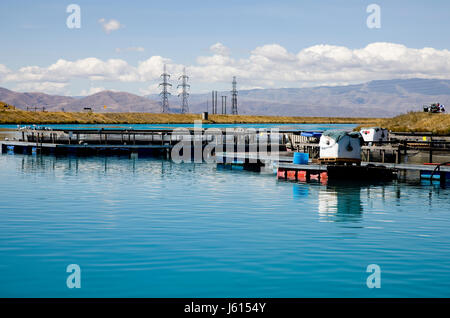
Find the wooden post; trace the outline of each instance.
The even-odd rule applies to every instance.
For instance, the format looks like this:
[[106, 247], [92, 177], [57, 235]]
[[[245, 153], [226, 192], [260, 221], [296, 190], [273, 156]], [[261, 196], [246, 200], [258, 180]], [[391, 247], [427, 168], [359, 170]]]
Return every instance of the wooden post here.
[[384, 148], [381, 152], [382, 152], [381, 156], [382, 154], [382, 163], [386, 162], [385, 161], [385, 150]]
[[434, 142], [430, 141], [429, 152], [429, 163], [432, 163], [433, 161], [432, 151], [433, 145], [433, 143]]

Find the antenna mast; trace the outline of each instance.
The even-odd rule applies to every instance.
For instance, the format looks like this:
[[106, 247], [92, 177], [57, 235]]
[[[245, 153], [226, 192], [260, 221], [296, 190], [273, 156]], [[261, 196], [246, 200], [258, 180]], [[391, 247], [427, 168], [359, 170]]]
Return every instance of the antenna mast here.
[[168, 98], [171, 94], [168, 90], [168, 88], [173, 86], [168, 82], [170, 76], [166, 71], [166, 64], [164, 64], [164, 70], [163, 74], [161, 74], [162, 83], [159, 84], [160, 87], [162, 87], [162, 91], [161, 91], [160, 95], [162, 98], [162, 103], [161, 101], [162, 109], [162, 113], [168, 113], [169, 111], [169, 103]]

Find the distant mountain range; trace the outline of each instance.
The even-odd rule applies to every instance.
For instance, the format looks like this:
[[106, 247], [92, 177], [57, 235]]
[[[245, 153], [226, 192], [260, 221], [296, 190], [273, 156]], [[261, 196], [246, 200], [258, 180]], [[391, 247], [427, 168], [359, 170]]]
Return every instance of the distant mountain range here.
[[148, 98], [125, 92], [104, 91], [85, 97], [76, 97], [49, 95], [42, 93], [21, 93], [8, 90], [4, 88], [0, 88], [0, 101], [1, 101], [25, 110], [29, 107], [31, 109], [35, 107], [42, 109], [42, 107], [49, 111], [60, 111], [63, 109], [66, 111], [82, 111], [84, 107], [89, 107], [98, 112], [102, 111], [115, 112], [160, 112], [160, 107], [159, 102], [150, 100]]
[[[406, 80], [387, 80], [373, 81], [363, 84], [343, 86], [303, 88], [257, 89], [239, 91], [238, 100], [238, 109], [240, 114], [257, 115], [302, 116], [388, 117], [412, 110], [421, 110], [423, 104], [439, 102], [450, 107], [450, 80], [420, 79], [408, 79]], [[124, 92], [104, 91], [85, 97], [74, 97], [49, 95], [42, 93], [20, 93], [0, 88], [0, 100], [22, 109], [29, 107], [44, 107], [48, 110], [80, 111], [85, 107], [90, 107], [96, 112], [160, 112], [159, 95], [140, 96]], [[192, 94], [189, 98], [190, 112], [199, 113], [207, 110], [207, 102], [211, 112], [211, 94]], [[229, 91], [218, 92], [218, 108], [221, 112], [221, 95], [227, 95], [227, 111], [231, 111], [231, 97]], [[180, 107], [180, 100], [173, 95], [169, 100], [173, 112], [178, 112]]]

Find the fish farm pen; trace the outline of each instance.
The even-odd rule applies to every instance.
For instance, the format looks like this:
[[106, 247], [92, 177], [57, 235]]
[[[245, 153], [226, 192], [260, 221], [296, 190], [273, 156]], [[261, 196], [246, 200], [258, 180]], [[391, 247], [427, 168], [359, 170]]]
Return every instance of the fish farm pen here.
[[[211, 142], [224, 145], [227, 150], [236, 151], [240, 149], [247, 151], [253, 150], [258, 151], [258, 146], [265, 145], [270, 151], [272, 145], [277, 145], [277, 150], [286, 150], [283, 140], [278, 140], [279, 136], [283, 136], [281, 132], [272, 135], [270, 131], [264, 131], [264, 141], [261, 135], [262, 131], [256, 130], [252, 133], [240, 130], [227, 131], [216, 128], [207, 130], [203, 129], [199, 130], [183, 128], [178, 130], [156, 129], [143, 130], [111, 129], [80, 129], [76, 130], [50, 129], [21, 129], [16, 131], [14, 139], [1, 141], [3, 151], [13, 150], [18, 153], [67, 154], [91, 155], [100, 154], [132, 153], [156, 155], [161, 154], [169, 156], [172, 148], [181, 141], [189, 141], [193, 144], [200, 143], [202, 147]], [[272, 142], [272, 138], [276, 138], [276, 142]]]
[[[193, 148], [200, 146], [202, 150], [209, 144], [219, 146], [220, 152], [211, 151], [219, 166], [255, 171], [268, 171], [277, 175], [278, 179], [309, 182], [315, 180], [322, 182], [331, 179], [357, 179], [382, 181], [395, 179], [400, 175], [414, 173], [419, 175], [421, 179], [438, 180], [443, 187], [450, 178], [450, 167], [447, 163], [450, 159], [450, 141], [448, 136], [434, 136], [427, 134], [391, 134], [390, 140], [374, 142], [366, 142], [361, 146], [358, 160], [341, 162], [332, 158], [325, 160], [319, 158], [321, 132], [305, 132], [290, 130], [277, 130], [273, 132], [266, 129], [254, 129], [250, 131], [245, 129], [199, 129], [185, 128], [172, 130], [162, 129], [136, 130], [132, 129], [45, 129], [17, 129], [12, 140], [0, 141], [2, 152], [30, 154], [79, 155], [106, 155], [161, 156], [169, 160], [173, 149], [180, 141]], [[307, 162], [296, 163], [294, 154], [301, 152], [307, 156]]]

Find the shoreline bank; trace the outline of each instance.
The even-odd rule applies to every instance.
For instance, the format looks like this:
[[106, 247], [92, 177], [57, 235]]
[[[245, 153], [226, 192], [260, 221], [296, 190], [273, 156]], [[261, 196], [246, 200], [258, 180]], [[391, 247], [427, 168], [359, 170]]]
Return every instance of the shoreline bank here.
[[283, 116], [225, 115], [213, 115], [209, 114], [208, 120], [203, 120], [201, 114], [172, 114], [150, 113], [94, 113], [72, 112], [34, 112], [18, 110], [4, 110], [0, 112], [0, 124], [8, 125], [25, 125], [34, 124], [38, 125], [57, 124], [115, 124], [119, 125], [134, 124], [192, 124], [197, 120], [201, 120], [203, 124], [355, 124], [360, 125], [356, 128], [375, 126], [386, 128], [394, 132], [430, 132], [434, 134], [450, 134], [450, 114], [435, 114], [420, 112], [412, 112], [391, 118], [344, 117], [318, 117], [296, 116], [291, 117]]
[[[6, 111], [0, 112], [0, 124], [36, 124], [40, 125], [47, 124], [193, 124], [195, 120], [202, 120], [202, 114], [168, 114], [146, 113], [92, 113], [70, 112], [37, 112], [19, 111]], [[264, 116], [240, 115], [213, 115], [209, 114], [208, 119], [202, 122], [206, 124], [375, 124], [380, 118], [325, 117], [310, 117]]]

